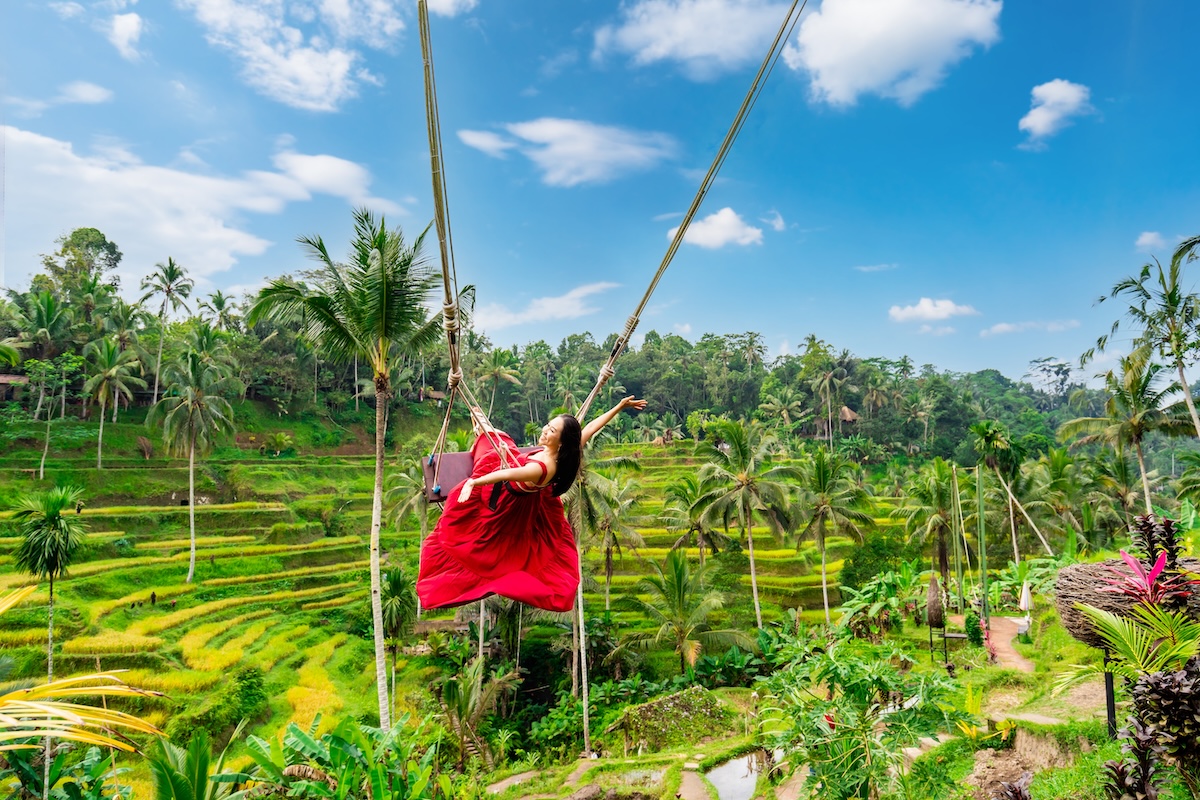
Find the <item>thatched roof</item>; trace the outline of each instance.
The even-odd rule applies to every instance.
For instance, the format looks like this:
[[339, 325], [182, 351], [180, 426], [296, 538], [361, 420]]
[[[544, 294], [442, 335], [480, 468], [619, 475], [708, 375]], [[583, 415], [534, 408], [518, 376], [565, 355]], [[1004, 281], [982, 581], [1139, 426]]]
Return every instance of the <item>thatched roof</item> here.
[[847, 422], [852, 423], [858, 420], [859, 416], [856, 412], [846, 406], [842, 406], [839, 412], [839, 419], [843, 422]]

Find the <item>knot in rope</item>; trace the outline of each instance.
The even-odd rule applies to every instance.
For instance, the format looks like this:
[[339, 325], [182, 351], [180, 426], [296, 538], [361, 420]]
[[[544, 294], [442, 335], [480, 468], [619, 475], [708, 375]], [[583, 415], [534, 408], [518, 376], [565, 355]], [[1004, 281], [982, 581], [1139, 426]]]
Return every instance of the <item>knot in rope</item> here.
[[615, 369], [609, 364], [605, 364], [601, 369], [599, 375], [599, 380], [601, 383], [605, 383], [615, 375]]
[[443, 303], [443, 319], [444, 327], [447, 332], [456, 332], [459, 328], [459, 321], [458, 306], [456, 302]]
[[453, 391], [461, 384], [463, 376], [461, 369], [453, 369], [448, 373], [447, 386], [449, 391]]

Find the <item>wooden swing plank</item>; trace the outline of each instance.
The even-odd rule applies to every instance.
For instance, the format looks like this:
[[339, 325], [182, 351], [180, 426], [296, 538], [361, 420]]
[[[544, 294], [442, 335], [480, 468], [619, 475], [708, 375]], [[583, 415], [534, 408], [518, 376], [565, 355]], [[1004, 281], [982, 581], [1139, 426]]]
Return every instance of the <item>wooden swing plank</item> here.
[[[473, 460], [470, 452], [464, 451], [430, 455], [421, 460], [425, 484], [426, 499], [433, 503], [444, 503], [453, 488], [470, 477], [473, 466]], [[520, 447], [517, 452], [528, 454], [538, 449], [537, 447]], [[437, 476], [435, 484], [435, 472]]]

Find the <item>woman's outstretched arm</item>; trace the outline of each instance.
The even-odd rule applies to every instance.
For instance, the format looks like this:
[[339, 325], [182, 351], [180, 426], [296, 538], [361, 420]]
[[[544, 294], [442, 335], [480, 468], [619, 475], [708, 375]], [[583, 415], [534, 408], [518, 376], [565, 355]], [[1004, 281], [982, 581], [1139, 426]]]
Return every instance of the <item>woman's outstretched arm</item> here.
[[459, 502], [463, 502], [468, 499], [474, 486], [513, 481], [535, 484], [541, 481], [544, 474], [544, 468], [536, 462], [532, 461], [522, 466], [499, 469], [475, 478], [468, 479], [464, 484], [459, 496]]
[[641, 410], [645, 408], [648, 402], [644, 399], [640, 400], [633, 397], [625, 397], [611, 409], [590, 422], [583, 428], [581, 436], [581, 447], [586, 445], [588, 441], [614, 418], [625, 408], [632, 408], [636, 410]]

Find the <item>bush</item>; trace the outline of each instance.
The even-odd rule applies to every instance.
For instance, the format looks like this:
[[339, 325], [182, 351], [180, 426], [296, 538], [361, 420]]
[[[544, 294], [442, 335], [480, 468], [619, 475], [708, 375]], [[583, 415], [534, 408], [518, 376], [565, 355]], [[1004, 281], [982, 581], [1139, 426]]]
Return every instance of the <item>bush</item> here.
[[232, 680], [207, 703], [195, 710], [187, 709], [173, 716], [166, 729], [168, 737], [177, 742], [188, 742], [197, 730], [204, 729], [214, 741], [222, 739], [227, 731], [243, 719], [253, 720], [267, 708], [268, 699], [264, 686], [264, 675], [258, 667], [245, 667], [235, 673]]
[[984, 632], [978, 615], [973, 612], [969, 612], [965, 618], [964, 627], [969, 643], [974, 646], [978, 647], [982, 647], [984, 643]]
[[846, 559], [839, 576], [839, 583], [853, 589], [858, 589], [875, 575], [898, 571], [902, 563], [920, 558], [919, 548], [907, 542], [901, 530], [874, 530], [867, 533], [861, 546], [854, 549]]

